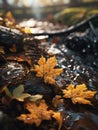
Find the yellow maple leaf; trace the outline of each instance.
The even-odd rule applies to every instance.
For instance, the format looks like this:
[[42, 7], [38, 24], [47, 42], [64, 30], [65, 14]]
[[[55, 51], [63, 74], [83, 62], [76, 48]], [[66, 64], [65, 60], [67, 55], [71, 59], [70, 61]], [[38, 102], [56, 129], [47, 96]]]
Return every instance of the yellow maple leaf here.
[[41, 77], [43, 77], [45, 82], [47, 83], [54, 84], [55, 84], [55, 78], [60, 75], [63, 71], [63, 69], [59, 68], [55, 68], [56, 64], [57, 66], [57, 61], [55, 56], [49, 58], [46, 60], [43, 56], [39, 59], [38, 64], [39, 65], [34, 65], [34, 71], [37, 72], [36, 76]]
[[21, 114], [17, 119], [24, 121], [24, 123], [31, 124], [35, 123], [37, 127], [38, 126], [41, 124], [42, 120], [51, 120], [51, 119], [53, 112], [52, 110], [48, 110], [47, 111], [48, 107], [44, 100], [41, 100], [39, 104], [36, 104], [36, 102], [27, 102], [25, 108], [26, 106], [26, 109], [31, 113], [29, 114]]
[[62, 90], [64, 95], [62, 96], [65, 98], [71, 98], [72, 101], [75, 105], [76, 103], [83, 104], [87, 104], [92, 105], [91, 101], [88, 100], [94, 97], [93, 96], [96, 94], [96, 91], [94, 91], [88, 90], [85, 84], [77, 85], [76, 87], [72, 84], [70, 84], [66, 89]]

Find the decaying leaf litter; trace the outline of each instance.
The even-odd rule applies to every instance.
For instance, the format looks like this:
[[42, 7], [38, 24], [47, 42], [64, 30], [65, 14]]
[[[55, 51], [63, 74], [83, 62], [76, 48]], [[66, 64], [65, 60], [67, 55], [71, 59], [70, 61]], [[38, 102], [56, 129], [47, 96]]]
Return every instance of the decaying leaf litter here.
[[[47, 38], [47, 36], [32, 37], [32, 27], [21, 27], [20, 24], [16, 24], [15, 20], [9, 11], [8, 14], [2, 19], [1, 26], [1, 31], [3, 28], [5, 32], [6, 28], [9, 34], [9, 28], [12, 29], [13, 34], [9, 35], [10, 39], [14, 39], [10, 36], [17, 34], [14, 38], [18, 40], [14, 43], [10, 42], [10, 41], [4, 45], [2, 40], [1, 44], [0, 49], [0, 59], [1, 63], [0, 68], [0, 80], [1, 78], [0, 87], [0, 110], [2, 114], [2, 117], [0, 125], [6, 123], [10, 121], [13, 122], [13, 125], [3, 125], [2, 128], [8, 130], [14, 128], [18, 130], [22, 128], [30, 130], [33, 129], [42, 130], [58, 130], [64, 130], [66, 129], [77, 130], [82, 128], [91, 130], [93, 129], [97, 130], [98, 126], [98, 109], [97, 111], [98, 104], [97, 93], [98, 89], [97, 88], [98, 84], [97, 79], [98, 72], [97, 63], [97, 36], [93, 37], [95, 39], [88, 39], [88, 35], [93, 35], [93, 33], [89, 33], [89, 29], [86, 31], [84, 36], [82, 35], [72, 34], [67, 37], [58, 35]], [[23, 39], [21, 34], [25, 35], [27, 37]], [[59, 30], [60, 28], [55, 28], [55, 32]], [[19, 31], [13, 32], [13, 28]], [[44, 31], [44, 27], [40, 28]], [[91, 45], [93, 41], [95, 44]], [[2, 34], [0, 37], [3, 39]], [[19, 35], [20, 39], [17, 39], [18, 37]], [[77, 41], [79, 42], [77, 46]], [[77, 47], [78, 45], [81, 45], [77, 48]], [[5, 118], [7, 120], [2, 120]], [[84, 43], [82, 47], [83, 41]], [[92, 124], [90, 123], [92, 120]], [[21, 45], [21, 47], [18, 46]], [[86, 59], [83, 58], [86, 57]]]

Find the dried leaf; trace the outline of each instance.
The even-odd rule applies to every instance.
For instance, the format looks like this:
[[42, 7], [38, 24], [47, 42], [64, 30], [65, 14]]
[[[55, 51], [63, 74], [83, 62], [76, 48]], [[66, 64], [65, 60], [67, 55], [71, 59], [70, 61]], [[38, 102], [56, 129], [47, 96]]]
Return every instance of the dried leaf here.
[[5, 54], [4, 47], [0, 46], [0, 53]]
[[63, 118], [62, 114], [59, 112], [54, 112], [52, 117], [55, 119], [57, 120], [55, 121], [57, 121], [59, 125], [58, 130], [60, 130], [62, 126]]
[[53, 98], [52, 103], [54, 107], [58, 107], [60, 105], [64, 103], [62, 98], [60, 97], [62, 96], [57, 95]]
[[9, 50], [14, 53], [18, 52], [17, 51], [16, 44], [13, 44], [13, 45]]
[[70, 84], [66, 89], [62, 90], [64, 95], [63, 97], [66, 98], [71, 98], [72, 101], [75, 105], [76, 103], [83, 104], [87, 104], [92, 105], [91, 101], [88, 100], [94, 97], [93, 96], [96, 94], [96, 91], [87, 90], [87, 88], [85, 84], [77, 85], [76, 87], [72, 84]]
[[9, 96], [7, 97], [12, 98], [12, 95], [7, 86], [6, 88], [5, 86], [4, 90], [6, 94], [6, 96]]
[[50, 57], [52, 58], [47, 59], [47, 62], [46, 60], [43, 56], [39, 59], [38, 63], [39, 64], [34, 66], [34, 71], [37, 72], [36, 76], [41, 77], [43, 77], [45, 82], [46, 83], [55, 84], [55, 78], [60, 75], [63, 71], [61, 68], [57, 69], [53, 68], [57, 65], [57, 61], [55, 57], [56, 56]]
[[58, 43], [60, 40], [60, 38], [58, 37], [54, 37], [52, 42], [54, 43]]
[[42, 99], [43, 96], [41, 95], [31, 95], [28, 93], [24, 93], [24, 86], [22, 85], [20, 85], [14, 89], [12, 93], [11, 93], [7, 87], [4, 89], [6, 94], [6, 97], [7, 95], [10, 99], [11, 100], [15, 99], [22, 102], [25, 100], [32, 101], [36, 101]]
[[24, 89], [23, 85], [21, 85], [16, 88], [14, 90], [12, 94], [12, 98], [18, 100], [18, 101], [22, 101], [22, 102], [27, 98], [31, 96], [30, 94], [26, 93], [24, 93]]
[[12, 60], [20, 62], [27, 62], [28, 64], [28, 65], [32, 66], [32, 62], [30, 58], [31, 57], [27, 57], [24, 55], [20, 55], [22, 56], [7, 56], [7, 60]]
[[35, 101], [39, 100], [43, 98], [43, 95], [37, 94], [36, 95], [32, 95], [29, 97], [29, 101]]
[[22, 57], [16, 57], [17, 61], [20, 62], [25, 62], [23, 61], [27, 62], [30, 66], [32, 66], [32, 62], [30, 57], [20, 56]]
[[10, 99], [8, 97], [4, 96], [1, 98], [1, 101], [4, 106], [5, 105], [9, 106], [10, 102]]
[[17, 96], [21, 95], [24, 91], [24, 86], [22, 85], [20, 85], [13, 90], [13, 95], [17, 97]]
[[5, 92], [5, 90], [8, 86], [8, 84], [5, 85], [0, 88], [0, 95], [4, 90]]
[[31, 34], [31, 29], [29, 27], [27, 28], [28, 27], [24, 28], [24, 32], [27, 34]]
[[12, 93], [11, 93], [7, 87], [5, 88], [5, 92], [8, 97], [12, 100], [12, 99], [16, 99], [16, 100], [24, 102], [23, 101], [27, 98], [31, 96], [31, 95], [27, 93], [24, 93], [24, 89], [23, 85], [20, 85], [14, 89]]
[[15, 24], [15, 20], [11, 12], [9, 10], [6, 14], [5, 19], [6, 25], [9, 26], [13, 26]]
[[26, 109], [31, 113], [29, 114], [21, 114], [17, 119], [24, 121], [24, 123], [31, 124], [35, 123], [37, 127], [38, 126], [41, 124], [42, 120], [51, 120], [51, 117], [53, 113], [51, 110], [47, 110], [48, 108], [48, 107], [44, 100], [41, 100], [38, 106], [35, 102], [27, 102], [25, 108], [26, 106]]

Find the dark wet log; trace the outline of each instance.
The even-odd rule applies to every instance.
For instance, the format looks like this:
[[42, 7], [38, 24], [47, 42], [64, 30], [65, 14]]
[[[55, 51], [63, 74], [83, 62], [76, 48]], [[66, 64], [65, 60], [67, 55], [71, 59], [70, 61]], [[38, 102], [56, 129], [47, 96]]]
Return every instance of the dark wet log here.
[[96, 20], [98, 20], [98, 15], [96, 15], [98, 14], [94, 15], [87, 19], [77, 24], [72, 26], [67, 29], [63, 29], [59, 31], [48, 32], [47, 30], [47, 32], [39, 33], [31, 34], [31, 36], [37, 36], [44, 35], [48, 35], [49, 37], [60, 36], [64, 35], [67, 36], [71, 33], [73, 33], [73, 32], [81, 30], [81, 29], [86, 27], [86, 29], [90, 27], [90, 22], [92, 22]]
[[19, 30], [9, 28], [2, 26], [0, 26], [0, 45], [5, 47], [5, 51], [8, 51], [13, 45], [14, 44], [16, 45], [17, 51], [18, 52], [23, 50], [23, 39], [26, 37], [30, 37], [44, 35], [48, 35], [49, 37], [60, 36], [67, 36], [71, 33], [75, 32], [76, 31], [80, 31], [78, 30], [86, 26], [86, 28], [92, 27], [91, 26], [91, 22], [94, 20], [98, 19], [98, 15], [95, 15], [91, 17], [90, 18], [79, 23], [70, 27], [67, 29], [65, 29], [58, 31], [49, 32], [49, 31], [41, 33], [30, 34], [26, 36], [22, 34]]
[[2, 26], [0, 26], [0, 45], [5, 47], [5, 51], [8, 51], [10, 47], [11, 48], [15, 43], [17, 51], [18, 52], [23, 50], [23, 34], [18, 30], [9, 28]]
[[0, 67], [0, 79], [1, 83], [0, 81], [0, 87], [6, 84], [12, 83], [10, 84], [16, 84], [22, 82], [28, 71], [27, 67], [24, 66], [18, 63], [14, 62], [9, 62]]

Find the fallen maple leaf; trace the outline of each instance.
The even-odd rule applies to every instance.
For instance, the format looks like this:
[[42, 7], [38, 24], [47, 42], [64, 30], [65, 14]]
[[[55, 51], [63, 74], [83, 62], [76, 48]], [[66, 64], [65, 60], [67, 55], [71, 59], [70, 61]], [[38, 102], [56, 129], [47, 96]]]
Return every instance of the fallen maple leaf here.
[[91, 101], [88, 100], [94, 97], [93, 96], [96, 94], [96, 91], [87, 90], [87, 88], [85, 84], [77, 85], [75, 88], [73, 84], [70, 84], [66, 89], [62, 90], [64, 95], [62, 96], [65, 98], [71, 98], [72, 101], [75, 105], [76, 103], [83, 104], [87, 104], [92, 105]]
[[63, 71], [64, 70], [60, 68], [58, 69], [59, 68], [55, 69], [56, 64], [57, 66], [57, 61], [55, 56], [51, 57], [52, 58], [47, 59], [47, 62], [46, 60], [43, 56], [39, 59], [38, 64], [39, 65], [34, 65], [34, 71], [37, 72], [36, 76], [41, 77], [43, 77], [45, 82], [47, 83], [54, 84], [55, 84], [55, 78], [60, 75]]
[[41, 100], [39, 104], [39, 105], [35, 102], [27, 102], [25, 108], [26, 106], [26, 109], [31, 113], [29, 114], [21, 114], [17, 119], [24, 121], [24, 123], [31, 124], [35, 123], [37, 127], [38, 126], [41, 124], [42, 120], [51, 120], [51, 119], [53, 112], [52, 110], [48, 110], [47, 111], [48, 107], [44, 100]]

